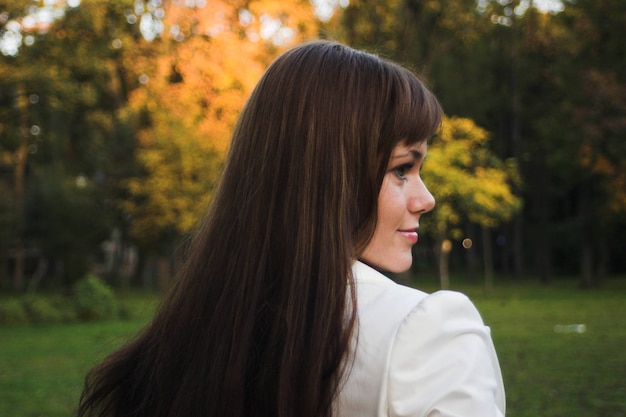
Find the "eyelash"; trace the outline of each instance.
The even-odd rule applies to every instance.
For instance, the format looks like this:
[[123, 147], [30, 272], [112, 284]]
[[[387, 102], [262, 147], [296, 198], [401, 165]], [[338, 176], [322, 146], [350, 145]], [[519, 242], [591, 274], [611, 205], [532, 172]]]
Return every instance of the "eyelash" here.
[[412, 163], [406, 163], [392, 169], [392, 172], [400, 179], [404, 181], [406, 181], [407, 180], [406, 175], [407, 172], [411, 170], [414, 166], [414, 164]]

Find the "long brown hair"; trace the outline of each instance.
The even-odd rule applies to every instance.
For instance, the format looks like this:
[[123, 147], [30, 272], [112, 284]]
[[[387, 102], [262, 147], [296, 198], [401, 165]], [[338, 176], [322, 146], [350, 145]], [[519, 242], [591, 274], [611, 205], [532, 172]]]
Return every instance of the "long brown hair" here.
[[242, 112], [234, 132], [221, 183], [191, 245], [190, 252], [176, 284], [150, 325], [133, 341], [108, 357], [88, 374], [78, 411], [79, 416], [290, 416], [312, 417], [332, 415], [332, 402], [346, 373], [345, 361], [355, 323], [356, 302], [351, 267], [371, 237], [375, 226], [378, 195], [391, 150], [400, 141], [424, 141], [437, 129], [442, 112], [435, 98], [412, 73], [397, 65], [333, 42], [317, 41], [294, 48], [276, 60], [261, 79]]

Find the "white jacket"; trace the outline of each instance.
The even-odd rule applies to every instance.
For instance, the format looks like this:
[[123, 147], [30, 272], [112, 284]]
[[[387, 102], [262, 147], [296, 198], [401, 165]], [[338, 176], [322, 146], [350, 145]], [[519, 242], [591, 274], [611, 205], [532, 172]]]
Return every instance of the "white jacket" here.
[[358, 336], [353, 339], [352, 367], [335, 403], [336, 415], [344, 417], [398, 417], [402, 416], [457, 417], [498, 417], [505, 415], [505, 397], [500, 368], [490, 335], [490, 330], [484, 324], [477, 310], [467, 297], [457, 292], [440, 291], [431, 295], [395, 283], [367, 265], [357, 261], [353, 267], [357, 288]]

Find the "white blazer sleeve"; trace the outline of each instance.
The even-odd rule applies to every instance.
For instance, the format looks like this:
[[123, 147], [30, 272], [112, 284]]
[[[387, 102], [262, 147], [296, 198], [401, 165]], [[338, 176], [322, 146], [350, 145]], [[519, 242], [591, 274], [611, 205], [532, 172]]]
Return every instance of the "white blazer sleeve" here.
[[387, 384], [388, 412], [391, 417], [409, 416], [448, 417], [500, 417], [505, 415], [505, 398], [500, 368], [490, 335], [489, 328], [485, 326], [477, 310], [467, 297], [459, 293], [447, 291], [440, 291], [424, 298], [405, 319], [398, 330], [389, 358], [389, 371]]

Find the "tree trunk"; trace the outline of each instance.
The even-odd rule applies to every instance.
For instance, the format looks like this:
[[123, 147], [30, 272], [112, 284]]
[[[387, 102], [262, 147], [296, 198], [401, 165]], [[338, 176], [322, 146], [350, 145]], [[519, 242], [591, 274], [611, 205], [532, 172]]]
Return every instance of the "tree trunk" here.
[[159, 257], [157, 260], [157, 275], [159, 291], [163, 293], [167, 293], [172, 283], [171, 274], [170, 260], [166, 257]]
[[514, 276], [517, 280], [521, 280], [524, 275], [524, 256], [523, 245], [524, 221], [522, 212], [515, 215], [513, 225], [513, 256]]
[[22, 291], [24, 279], [25, 251], [23, 237], [23, 233], [25, 213], [25, 176], [28, 146], [28, 115], [27, 111], [28, 101], [24, 91], [20, 88], [18, 91], [17, 104], [19, 115], [20, 123], [18, 131], [19, 139], [19, 145], [16, 155], [15, 174], [15, 199], [16, 225], [15, 250], [14, 254], [15, 266], [13, 276], [13, 287], [16, 292]]
[[598, 263], [596, 273], [596, 283], [599, 287], [606, 278], [608, 273], [610, 256], [609, 244], [608, 246], [606, 234], [601, 234], [598, 249], [599, 250]]
[[[520, 161], [521, 151], [521, 103], [519, 87], [519, 56], [518, 43], [515, 37], [515, 31], [510, 31], [513, 37], [512, 42], [512, 55], [511, 78], [512, 89], [511, 104], [512, 108], [511, 121], [511, 154], [516, 161]], [[523, 254], [523, 233], [524, 229], [522, 213], [517, 213], [514, 218], [513, 223], [513, 252], [514, 274], [515, 278], [519, 280], [523, 277], [523, 267], [524, 263]], [[513, 191], [518, 197], [521, 193], [519, 188], [516, 184]], [[507, 155], [502, 156], [507, 158]]]
[[481, 228], [482, 232], [483, 248], [484, 272], [485, 276], [485, 291], [489, 293], [493, 290], [493, 277], [494, 273], [493, 260], [493, 252], [491, 240], [491, 234], [488, 228], [483, 226]]
[[449, 255], [452, 246], [450, 241], [446, 239], [438, 240], [438, 251], [440, 285], [441, 289], [449, 289]]
[[463, 246], [465, 250], [465, 255], [467, 267], [467, 273], [468, 277], [471, 282], [476, 282], [476, 272], [477, 266], [476, 251], [474, 247], [474, 243], [470, 236], [475, 236], [475, 225], [468, 222], [466, 226], [466, 234], [468, 237], [469, 241], [467, 244], [464, 240]]
[[589, 179], [583, 179], [580, 190], [578, 204], [579, 214], [581, 221], [581, 230], [582, 236], [580, 250], [580, 275], [582, 288], [591, 288], [596, 286], [594, 274], [594, 247], [597, 241], [594, 238], [597, 226], [597, 219], [593, 215], [592, 198], [593, 200], [592, 186]]
[[589, 288], [593, 287], [593, 248], [591, 242], [586, 239], [582, 239], [581, 242], [580, 266], [581, 282], [581, 288]]
[[552, 277], [551, 252], [551, 235], [550, 208], [549, 203], [551, 200], [549, 193], [549, 175], [544, 156], [540, 156], [536, 167], [536, 171], [534, 179], [536, 214], [538, 221], [535, 235], [536, 239], [536, 255], [538, 272], [541, 282], [546, 283], [550, 281]]
[[27, 287], [27, 292], [32, 294], [38, 290], [39, 285], [48, 272], [48, 260], [40, 254], [38, 256], [38, 261], [37, 268], [30, 281]]

